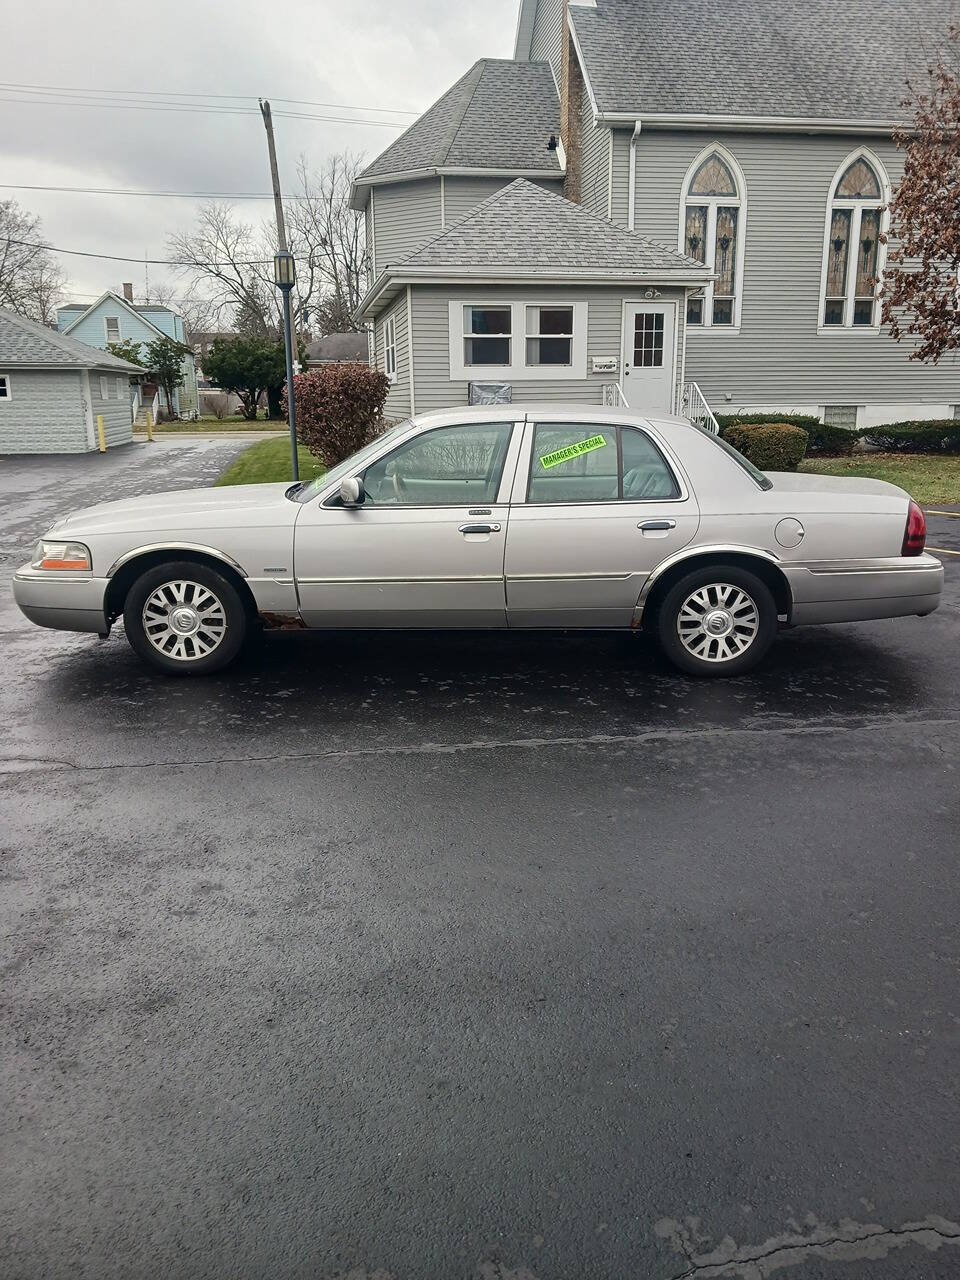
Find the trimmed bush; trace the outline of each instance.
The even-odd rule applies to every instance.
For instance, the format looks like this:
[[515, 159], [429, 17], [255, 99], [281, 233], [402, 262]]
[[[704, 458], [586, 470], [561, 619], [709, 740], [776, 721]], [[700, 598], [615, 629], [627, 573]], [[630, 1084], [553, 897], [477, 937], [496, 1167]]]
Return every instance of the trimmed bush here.
[[739, 425], [768, 425], [774, 422], [798, 427], [808, 433], [807, 456], [851, 456], [858, 439], [856, 431], [827, 425], [820, 422], [819, 418], [811, 415], [795, 414], [772, 415], [768, 414], [755, 414], [716, 415], [722, 434], [727, 427]]
[[338, 363], [316, 368], [294, 378], [297, 434], [302, 443], [329, 468], [335, 465], [370, 442], [383, 429], [382, 410], [390, 385], [388, 378], [380, 371], [366, 364], [354, 363]]
[[722, 432], [722, 437], [762, 471], [795, 471], [805, 454], [808, 440], [808, 433], [800, 427], [787, 423], [768, 423], [740, 424], [727, 427]]
[[815, 416], [799, 414], [785, 414], [765, 412], [761, 413], [715, 414], [722, 433], [724, 428], [737, 425], [769, 425], [774, 422], [796, 426], [808, 431], [820, 425], [819, 418]]
[[871, 428], [859, 433], [859, 438], [865, 443], [884, 452], [934, 455], [939, 454], [955, 455], [960, 453], [960, 420], [942, 420], [910, 421]]

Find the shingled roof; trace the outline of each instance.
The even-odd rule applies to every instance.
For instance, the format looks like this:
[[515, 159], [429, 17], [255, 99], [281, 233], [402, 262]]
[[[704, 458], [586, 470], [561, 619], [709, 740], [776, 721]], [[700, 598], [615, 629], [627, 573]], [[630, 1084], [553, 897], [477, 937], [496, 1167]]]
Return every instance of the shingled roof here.
[[763, 117], [886, 124], [903, 120], [907, 80], [921, 77], [949, 22], [957, 20], [957, 0], [810, 0], [791, 5], [772, 0], [732, 0], [726, 7], [707, 0], [596, 0], [596, 6], [574, 5], [568, 10], [599, 112], [614, 114]]
[[387, 267], [361, 304], [361, 315], [376, 302], [382, 305], [389, 298], [391, 281], [455, 277], [504, 278], [514, 282], [521, 279], [574, 279], [615, 283], [656, 282], [662, 284], [704, 284], [712, 274], [703, 264], [617, 225], [525, 179], [516, 179], [474, 208], [470, 213], [399, 263]]
[[431, 173], [448, 169], [504, 169], [560, 176], [561, 169], [557, 150], [548, 148], [550, 136], [560, 134], [560, 104], [549, 63], [490, 59], [481, 59], [356, 178], [354, 203], [362, 208], [367, 190], [378, 178], [418, 172]]
[[66, 367], [103, 369], [130, 374], [141, 374], [145, 371], [139, 366], [118, 358], [106, 351], [92, 347], [75, 339], [36, 323], [8, 310], [0, 310], [0, 367], [42, 367], [61, 368]]

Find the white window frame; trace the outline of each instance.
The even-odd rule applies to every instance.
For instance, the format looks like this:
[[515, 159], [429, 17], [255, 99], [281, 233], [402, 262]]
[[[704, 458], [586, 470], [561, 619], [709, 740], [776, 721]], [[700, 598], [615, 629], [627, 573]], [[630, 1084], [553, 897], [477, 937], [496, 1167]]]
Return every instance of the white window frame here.
[[99, 391], [99, 396], [100, 400], [105, 401], [109, 399], [109, 381], [107, 375], [101, 375], [98, 375]]
[[391, 315], [385, 319], [383, 327], [384, 353], [384, 373], [393, 385], [397, 382], [397, 359], [396, 326], [395, 316]]
[[3, 384], [3, 390], [0, 394], [0, 402], [6, 403], [12, 400], [12, 391], [11, 378], [9, 374], [4, 372], [0, 372], [0, 380]]
[[[694, 158], [687, 170], [681, 187], [678, 234], [678, 251], [686, 257], [686, 215], [688, 206], [707, 207], [705, 262], [710, 270], [715, 270], [717, 207], [738, 209], [736, 259], [734, 266], [734, 291], [732, 324], [713, 324], [714, 280], [709, 281], [703, 289], [703, 322], [687, 324], [684, 310], [684, 323], [689, 330], [696, 333], [701, 331], [737, 333], [740, 329], [741, 317], [747, 217], [747, 188], [743, 172], [735, 156], [722, 144], [715, 142], [707, 146]], [[704, 196], [691, 193], [690, 187], [701, 165], [714, 153], [728, 166], [738, 192], [733, 196]]]
[[124, 395], [123, 388], [123, 380], [121, 376], [117, 374], [116, 381], [116, 394], [118, 400], [122, 400]]
[[[104, 316], [104, 324], [105, 340], [107, 343], [114, 342], [118, 342], [122, 340], [120, 320], [120, 316]], [[109, 325], [111, 321], [115, 321], [117, 328], [116, 337], [112, 338], [110, 335], [110, 330]]]
[[[458, 299], [449, 301], [449, 364], [451, 381], [505, 381], [518, 382], [587, 379], [588, 302], [565, 296], [560, 298], [490, 299]], [[536, 365], [527, 363], [527, 337], [536, 335], [527, 333], [526, 311], [527, 307], [550, 308], [571, 308], [573, 313], [573, 328], [570, 365]], [[504, 365], [466, 365], [465, 360], [465, 338], [472, 336], [467, 332], [465, 311], [466, 307], [511, 309], [511, 361]]]
[[[886, 235], [889, 228], [889, 207], [891, 188], [886, 170], [876, 153], [866, 148], [858, 148], [847, 156], [838, 167], [829, 186], [825, 210], [821, 278], [818, 300], [817, 334], [821, 336], [845, 333], [877, 333], [881, 332], [879, 296], [887, 257]], [[877, 281], [874, 291], [874, 322], [869, 325], [853, 325], [855, 300], [856, 274], [860, 243], [860, 229], [864, 210], [875, 210], [880, 209]], [[824, 319], [830, 234], [833, 212], [837, 209], [851, 209], [850, 234], [845, 284], [843, 324], [826, 326]], [[860, 158], [874, 170], [880, 186], [880, 197], [861, 200], [835, 197], [836, 189], [847, 169]]]

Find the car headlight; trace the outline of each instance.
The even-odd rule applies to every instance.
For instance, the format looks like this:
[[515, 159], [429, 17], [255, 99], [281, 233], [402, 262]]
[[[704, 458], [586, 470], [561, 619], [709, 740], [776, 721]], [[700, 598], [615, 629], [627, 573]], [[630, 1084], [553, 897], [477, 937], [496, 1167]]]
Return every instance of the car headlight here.
[[93, 568], [89, 549], [82, 543], [70, 541], [55, 541], [41, 538], [36, 545], [31, 563], [32, 569], [71, 571], [89, 571]]

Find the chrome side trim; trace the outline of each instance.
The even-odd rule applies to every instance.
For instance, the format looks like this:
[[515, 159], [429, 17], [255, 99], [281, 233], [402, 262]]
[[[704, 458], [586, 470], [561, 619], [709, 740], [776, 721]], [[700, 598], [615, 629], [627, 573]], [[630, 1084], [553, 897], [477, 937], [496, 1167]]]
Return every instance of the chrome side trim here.
[[434, 576], [413, 577], [407, 576], [391, 577], [316, 578], [298, 577], [297, 582], [301, 585], [345, 586], [354, 585], [413, 585], [482, 582], [503, 582], [501, 573], [442, 577]]
[[549, 573], [515, 574], [507, 575], [506, 582], [549, 581], [559, 580], [566, 581], [606, 580], [613, 581], [622, 581], [639, 575], [632, 571], [612, 573], [597, 572], [577, 573]]
[[874, 558], [841, 560], [825, 562], [812, 562], [804, 564], [792, 564], [783, 568], [796, 569], [805, 569], [814, 575], [827, 575], [924, 571], [936, 573], [940, 566], [938, 561], [924, 559], [920, 557], [897, 557], [882, 559]]
[[215, 548], [198, 544], [176, 543], [159, 543], [140, 546], [126, 553], [115, 561], [107, 571], [106, 577], [110, 578], [125, 564], [139, 556], [160, 551], [191, 551], [210, 556], [230, 566], [244, 577], [248, 577], [247, 573], [237, 561], [227, 554]]

